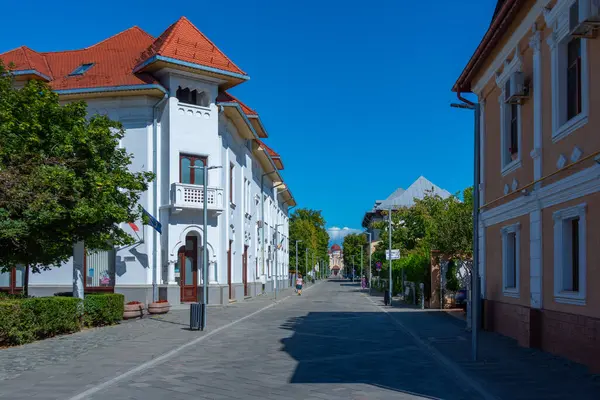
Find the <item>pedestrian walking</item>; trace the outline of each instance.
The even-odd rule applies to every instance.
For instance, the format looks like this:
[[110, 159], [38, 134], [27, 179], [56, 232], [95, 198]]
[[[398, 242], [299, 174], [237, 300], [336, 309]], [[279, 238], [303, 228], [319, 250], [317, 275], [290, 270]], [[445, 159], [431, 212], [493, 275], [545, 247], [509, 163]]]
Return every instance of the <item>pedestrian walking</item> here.
[[361, 289], [363, 289], [363, 291], [366, 287], [366, 280], [365, 276], [362, 276], [361, 281]]
[[298, 274], [298, 276], [296, 280], [296, 290], [299, 296], [302, 294], [303, 281], [302, 276], [301, 274]]

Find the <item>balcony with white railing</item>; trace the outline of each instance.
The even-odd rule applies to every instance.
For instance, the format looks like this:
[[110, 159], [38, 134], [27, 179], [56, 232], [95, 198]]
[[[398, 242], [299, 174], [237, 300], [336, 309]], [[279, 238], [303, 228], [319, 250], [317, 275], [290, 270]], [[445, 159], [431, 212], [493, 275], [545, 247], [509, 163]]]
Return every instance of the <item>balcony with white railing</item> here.
[[[182, 183], [173, 183], [171, 189], [171, 207], [177, 212], [187, 209], [195, 209], [199, 210], [203, 209], [204, 195], [204, 188], [202, 185], [198, 185]], [[207, 207], [208, 211], [212, 211], [220, 213], [224, 210], [223, 203], [223, 189], [209, 186], [207, 189]]]

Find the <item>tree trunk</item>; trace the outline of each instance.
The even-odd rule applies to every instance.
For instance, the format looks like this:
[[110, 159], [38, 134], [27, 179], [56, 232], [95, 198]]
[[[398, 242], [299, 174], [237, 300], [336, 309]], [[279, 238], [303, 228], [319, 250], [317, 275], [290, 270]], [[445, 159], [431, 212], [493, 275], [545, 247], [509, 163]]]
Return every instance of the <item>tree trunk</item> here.
[[29, 281], [29, 273], [30, 269], [28, 265], [27, 265], [24, 272], [23, 287], [23, 295], [26, 297], [30, 296], [29, 295], [28, 289]]

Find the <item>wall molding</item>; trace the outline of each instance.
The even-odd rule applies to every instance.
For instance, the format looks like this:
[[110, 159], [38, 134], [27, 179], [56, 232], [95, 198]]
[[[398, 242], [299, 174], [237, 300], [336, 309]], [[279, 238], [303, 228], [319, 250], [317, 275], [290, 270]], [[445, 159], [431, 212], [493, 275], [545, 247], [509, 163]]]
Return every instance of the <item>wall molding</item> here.
[[528, 214], [538, 209], [542, 209], [566, 202], [584, 196], [595, 193], [600, 191], [600, 165], [596, 164], [591, 167], [579, 172], [566, 177], [559, 181], [543, 187], [540, 189], [532, 191], [529, 195], [525, 195], [481, 213], [480, 218], [486, 227], [492, 226], [502, 222]]

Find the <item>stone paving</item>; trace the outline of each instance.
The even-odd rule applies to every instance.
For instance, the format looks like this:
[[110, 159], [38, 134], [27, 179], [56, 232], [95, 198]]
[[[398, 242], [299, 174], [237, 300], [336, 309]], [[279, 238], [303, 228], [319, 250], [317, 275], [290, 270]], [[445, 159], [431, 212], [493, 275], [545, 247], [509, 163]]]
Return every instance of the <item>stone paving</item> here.
[[481, 335], [481, 362], [470, 362], [470, 342], [462, 322], [441, 312], [396, 307], [383, 309], [380, 298], [371, 298], [349, 282], [331, 281], [314, 285], [298, 297], [289, 289], [276, 302], [266, 296], [225, 307], [210, 308], [208, 332], [191, 332], [187, 330], [187, 311], [175, 311], [161, 318], [135, 321], [0, 351], [0, 398], [13, 399], [209, 399], [540, 399], [600, 399], [600, 384], [581, 367], [541, 352], [520, 348], [511, 340], [486, 332]]

